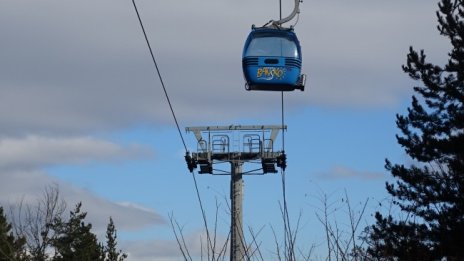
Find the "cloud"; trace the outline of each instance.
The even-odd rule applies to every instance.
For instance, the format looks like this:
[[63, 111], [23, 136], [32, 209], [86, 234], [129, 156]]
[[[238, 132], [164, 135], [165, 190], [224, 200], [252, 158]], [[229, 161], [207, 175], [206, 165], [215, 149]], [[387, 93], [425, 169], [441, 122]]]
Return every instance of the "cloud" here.
[[[147, 240], [141, 241], [126, 241], [122, 242], [121, 246], [128, 255], [128, 261], [146, 261], [153, 260], [153, 257], [156, 257], [156, 260], [171, 261], [184, 259], [180, 250], [178, 244], [175, 240]], [[205, 259], [207, 254], [206, 249], [206, 234], [200, 230], [188, 233], [183, 233], [185, 244], [190, 256], [195, 260]], [[217, 235], [215, 244], [216, 248], [216, 254], [219, 253], [226, 242], [226, 237], [222, 235]], [[224, 256], [228, 256], [227, 252]]]
[[301, 19], [310, 20], [305, 23], [308, 27], [301, 31], [301, 26], [297, 28], [305, 43], [305, 67], [309, 73], [309, 83], [310, 101], [320, 106], [341, 107], [390, 107], [397, 104], [404, 96], [408, 95], [412, 85], [407, 76], [401, 71], [401, 65], [405, 63], [408, 48], [412, 45], [420, 49], [425, 48], [428, 54], [434, 56], [442, 52], [446, 57], [446, 40], [437, 33], [435, 11], [437, 7], [435, 2], [411, 1], [406, 2], [398, 1], [381, 2], [363, 1], [348, 2], [344, 1], [317, 1], [303, 7], [307, 9], [308, 14]]
[[0, 170], [34, 170], [57, 165], [80, 164], [101, 161], [118, 161], [122, 160], [153, 157], [153, 152], [146, 147], [134, 144], [128, 146], [124, 146], [111, 142], [97, 139], [90, 137], [78, 137], [58, 138], [35, 136], [30, 135], [24, 138], [8, 138], [0, 139], [0, 157], [2, 160], [0, 163]]
[[[25, 0], [27, 1], [6, 1], [0, 11], [0, 30], [2, 34], [2, 50], [0, 57], [0, 135], [24, 135], [32, 133], [65, 134], [79, 135], [83, 133], [131, 128], [135, 126], [172, 124], [171, 116], [133, 8], [130, 1], [116, 0], [66, 2]], [[404, 86], [409, 83], [400, 68], [409, 45], [419, 45], [432, 56], [444, 49], [435, 28], [435, 4], [421, 1], [374, 3], [363, 1], [347, 4], [342, 1], [302, 3], [300, 20], [295, 29], [302, 43], [304, 58], [304, 71], [309, 75], [307, 91], [288, 93], [286, 105], [290, 112], [312, 105], [346, 107], [385, 107], [397, 103], [406, 92]], [[261, 92], [245, 92], [241, 68], [241, 55], [243, 44], [252, 24], [261, 25], [277, 15], [277, 5], [256, 1], [219, 1], [207, 0], [202, 2], [184, 1], [181, 6], [172, 1], [144, 1], [137, 2], [173, 105], [181, 123], [221, 120], [231, 122], [244, 117], [270, 119], [278, 112], [279, 95]], [[284, 13], [288, 13], [293, 3], [284, 4]]]
[[83, 202], [82, 210], [88, 212], [88, 219], [91, 221], [95, 228], [95, 233], [102, 235], [106, 230], [106, 226], [109, 222], [109, 217], [112, 217], [117, 229], [121, 231], [128, 231], [146, 229], [156, 225], [166, 225], [166, 221], [162, 215], [158, 214], [155, 210], [144, 207], [140, 207], [135, 204], [119, 203], [105, 199], [89, 191], [74, 187], [64, 186], [64, 189], [68, 189], [62, 194], [70, 202]]
[[355, 170], [351, 168], [344, 166], [337, 165], [337, 166], [332, 167], [329, 171], [316, 174], [316, 176], [322, 179], [352, 179], [354, 178], [366, 180], [379, 179], [385, 179], [384, 174], [375, 172], [363, 171]]
[[0, 205], [5, 206], [18, 204], [22, 201], [26, 204], [34, 205], [42, 196], [46, 188], [52, 184], [56, 184], [61, 197], [67, 204], [67, 209], [71, 211], [78, 202], [83, 202], [82, 211], [88, 212], [87, 221], [93, 224], [94, 232], [98, 234], [103, 234], [109, 221], [109, 217], [112, 217], [118, 230], [133, 230], [145, 228], [155, 225], [161, 225], [165, 224], [164, 218], [151, 209], [141, 208], [131, 204], [116, 203], [102, 198], [90, 191], [75, 187], [68, 183], [55, 179], [40, 171], [18, 171], [10, 172], [0, 171]]
[[153, 240], [151, 241], [141, 241], [123, 242], [122, 246], [124, 250], [128, 255], [128, 261], [144, 261], [153, 260], [153, 257], [155, 257], [159, 260], [179, 260], [181, 257], [181, 253], [175, 240]]
[[70, 184], [47, 175], [44, 171], [48, 167], [69, 165], [111, 162], [119, 162], [123, 161], [148, 158], [153, 156], [153, 152], [146, 147], [135, 144], [124, 146], [108, 141], [87, 137], [78, 137], [56, 138], [37, 136], [29, 136], [22, 138], [8, 138], [0, 139], [0, 199], [1, 205], [17, 204], [22, 200], [29, 204], [34, 204], [42, 195], [46, 187], [57, 183], [62, 198], [67, 202], [69, 211], [76, 203], [83, 202], [83, 211], [88, 212], [88, 218], [99, 233], [103, 233], [111, 215], [119, 229], [126, 230], [138, 229], [154, 225], [164, 224], [164, 219], [152, 209], [143, 208], [131, 203], [117, 203], [101, 197], [90, 191], [76, 187]]

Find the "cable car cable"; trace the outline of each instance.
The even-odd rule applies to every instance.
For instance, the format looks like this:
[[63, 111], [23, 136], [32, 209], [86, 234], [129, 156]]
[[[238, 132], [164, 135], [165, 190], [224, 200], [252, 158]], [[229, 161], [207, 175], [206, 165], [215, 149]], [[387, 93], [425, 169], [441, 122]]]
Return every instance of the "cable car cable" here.
[[[158, 66], [152, 49], [149, 41], [139, 13], [136, 5], [135, 0], [132, 0], [133, 5], [135, 10], [142, 30], [149, 50], [151, 55], [152, 60], [155, 66], [157, 74], [163, 89], [164, 93], [172, 114], [174, 120], [181, 140], [186, 152], [186, 159], [188, 162], [189, 153], [183, 136], [176, 116], [168, 94], [162, 77]], [[203, 217], [203, 219], [207, 235], [208, 242], [212, 250], [214, 250], [212, 244], [209, 233], [209, 230], [207, 224], [206, 217], [201, 198], [199, 192], [198, 186], [192, 167], [191, 169], [189, 165], [190, 172], [191, 171], [198, 200]]]
[[[290, 226], [288, 210], [287, 206], [286, 191], [286, 175], [285, 171], [286, 165], [285, 142], [285, 131], [284, 127], [285, 127], [284, 95], [284, 91], [281, 91], [281, 113], [282, 135], [282, 153], [281, 158], [282, 156], [281, 163], [282, 163], [281, 170], [282, 198], [283, 196], [283, 211], [282, 211], [284, 223], [284, 240], [285, 250], [290, 256], [292, 261], [293, 254], [292, 256], [293, 250], [293, 239], [292, 232]], [[282, 2], [283, 1], [279, 0], [279, 21], [282, 21]]]
[[188, 150], [183, 136], [181, 131], [172, 105], [168, 94], [162, 77], [158, 66], [153, 52], [149, 41], [145, 30], [139, 13], [137, 7], [135, 3], [135, 0], [132, 0], [133, 5], [135, 9], [139, 22], [145, 38], [153, 62], [159, 79], [167, 101], [172, 114], [174, 120], [185, 150], [188, 152]]

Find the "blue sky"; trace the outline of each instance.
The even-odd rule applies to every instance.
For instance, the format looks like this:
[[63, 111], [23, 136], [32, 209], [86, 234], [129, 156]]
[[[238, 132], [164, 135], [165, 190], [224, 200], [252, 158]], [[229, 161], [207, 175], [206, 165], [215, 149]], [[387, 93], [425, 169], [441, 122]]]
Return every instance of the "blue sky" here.
[[[179, 260], [180, 255], [169, 225], [168, 213], [172, 213], [183, 226], [190, 247], [198, 251], [198, 239], [202, 234], [202, 220], [192, 180], [183, 160], [184, 151], [150, 58], [130, 0], [66, 1], [4, 0], [0, 9], [0, 153], [0, 201], [1, 205], [16, 204], [20, 199], [35, 200], [48, 184], [58, 184], [62, 195], [71, 207], [80, 200], [98, 234], [104, 231], [109, 216], [113, 217], [120, 234], [120, 246], [130, 254], [128, 261], [163, 260]], [[353, 205], [358, 207], [369, 198], [368, 210], [363, 221], [366, 225], [387, 196], [383, 185], [390, 177], [383, 168], [385, 158], [406, 163], [410, 161], [396, 142], [395, 114], [404, 112], [409, 104], [414, 83], [401, 71], [409, 46], [425, 50], [429, 60], [441, 64], [445, 61], [449, 44], [436, 31], [436, 1], [400, 1], [335, 1], [304, 1], [295, 30], [302, 44], [304, 72], [309, 75], [306, 90], [285, 94], [287, 132], [285, 138], [288, 159], [287, 180], [288, 198], [292, 222], [302, 213], [301, 245], [304, 249], [314, 243], [319, 247], [317, 258], [324, 259], [323, 230], [315, 214], [322, 209], [322, 197], [326, 194], [336, 210], [331, 218], [346, 225], [342, 201], [346, 190]], [[261, 25], [278, 16], [278, 2], [263, 0], [244, 1], [214, 0], [197, 1], [137, 0], [138, 5], [181, 127], [206, 125], [255, 124], [280, 124], [280, 93], [245, 92], [241, 68], [241, 55], [243, 44], [252, 24]], [[281, 227], [279, 204], [281, 200], [280, 175], [245, 176], [244, 223], [256, 230], [265, 225], [261, 238], [269, 257], [273, 244], [271, 226]], [[197, 180], [210, 222], [214, 216], [216, 200], [221, 204], [219, 224], [221, 236], [226, 236], [229, 221], [225, 199], [229, 192], [229, 177], [198, 175]], [[197, 148], [193, 134], [183, 133], [190, 149]], [[293, 1], [283, 1], [284, 14], [291, 11]]]

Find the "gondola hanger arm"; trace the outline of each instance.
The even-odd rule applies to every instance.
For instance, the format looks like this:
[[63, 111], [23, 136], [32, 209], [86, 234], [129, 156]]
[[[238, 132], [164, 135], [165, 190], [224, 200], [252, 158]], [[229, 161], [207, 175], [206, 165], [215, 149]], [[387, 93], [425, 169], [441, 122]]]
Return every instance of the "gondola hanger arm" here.
[[281, 25], [290, 21], [300, 12], [299, 7], [300, 2], [302, 2], [302, 0], [295, 0], [295, 5], [293, 10], [291, 14], [288, 16], [279, 20], [275, 21], [271, 21], [272, 25], [278, 27], [280, 27], [283, 26]]

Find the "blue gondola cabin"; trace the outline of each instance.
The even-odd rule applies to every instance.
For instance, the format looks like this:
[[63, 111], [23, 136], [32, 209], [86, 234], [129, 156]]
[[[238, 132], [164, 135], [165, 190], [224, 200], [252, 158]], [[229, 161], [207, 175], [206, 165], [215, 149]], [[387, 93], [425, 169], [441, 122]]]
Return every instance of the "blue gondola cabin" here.
[[265, 27], [255, 28], [254, 25], [245, 43], [242, 59], [243, 72], [245, 77], [247, 90], [282, 91], [292, 91], [296, 89], [303, 91], [305, 82], [305, 75], [301, 74], [302, 58], [300, 45], [297, 37], [292, 28], [277, 28]]

